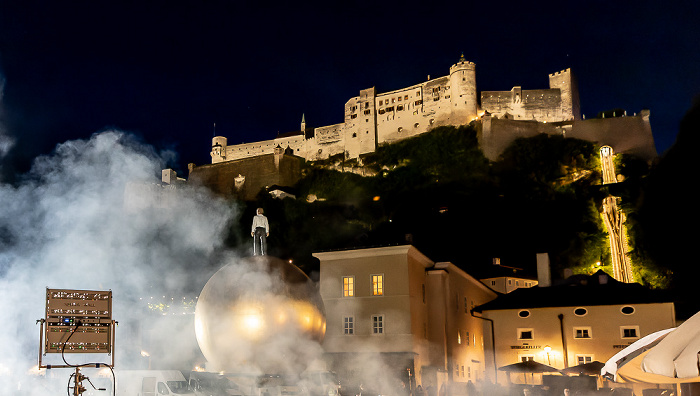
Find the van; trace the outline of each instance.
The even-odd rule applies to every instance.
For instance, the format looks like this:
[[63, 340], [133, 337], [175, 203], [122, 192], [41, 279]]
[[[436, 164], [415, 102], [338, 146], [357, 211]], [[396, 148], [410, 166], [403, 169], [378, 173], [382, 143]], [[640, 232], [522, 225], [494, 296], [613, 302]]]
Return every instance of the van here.
[[155, 396], [178, 395], [194, 395], [194, 392], [189, 388], [188, 383], [182, 373], [176, 370], [115, 370], [116, 382], [116, 395], [121, 396]]
[[287, 376], [272, 374], [236, 373], [218, 373], [194, 371], [190, 373], [190, 387], [194, 392], [196, 396], [301, 396], [302, 393], [298, 384], [298, 381]]

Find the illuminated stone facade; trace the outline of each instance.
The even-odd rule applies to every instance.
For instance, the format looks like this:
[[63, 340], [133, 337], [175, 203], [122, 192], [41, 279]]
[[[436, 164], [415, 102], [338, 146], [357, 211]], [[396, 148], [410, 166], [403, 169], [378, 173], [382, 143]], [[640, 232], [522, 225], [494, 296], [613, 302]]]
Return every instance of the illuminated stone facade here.
[[374, 152], [379, 145], [392, 143], [424, 133], [438, 126], [447, 125], [457, 126], [467, 124], [486, 112], [496, 117], [543, 122], [569, 121], [580, 118], [578, 93], [574, 77], [569, 69], [549, 75], [551, 88], [533, 91], [524, 91], [519, 86], [505, 92], [488, 91], [481, 94], [481, 107], [477, 95], [475, 64], [462, 58], [450, 67], [448, 75], [389, 92], [379, 93], [374, 88], [362, 89], [358, 96], [351, 98], [345, 103], [343, 123], [308, 129], [303, 118], [300, 131], [287, 134], [271, 140], [228, 146], [226, 137], [218, 136], [213, 138], [211, 155], [213, 164], [272, 153], [275, 147], [290, 148], [294, 154], [309, 161], [325, 159], [337, 155], [343, 155], [347, 158], [357, 158], [361, 155]]
[[247, 201], [251, 201], [256, 199], [261, 190], [266, 189], [270, 192], [280, 196], [281, 192], [277, 191], [278, 188], [294, 186], [301, 177], [301, 167], [304, 159], [291, 154], [291, 150], [284, 150], [280, 147], [275, 147], [271, 153], [211, 164], [196, 166], [190, 163], [189, 184], [205, 186], [218, 195], [228, 198], [234, 198]]

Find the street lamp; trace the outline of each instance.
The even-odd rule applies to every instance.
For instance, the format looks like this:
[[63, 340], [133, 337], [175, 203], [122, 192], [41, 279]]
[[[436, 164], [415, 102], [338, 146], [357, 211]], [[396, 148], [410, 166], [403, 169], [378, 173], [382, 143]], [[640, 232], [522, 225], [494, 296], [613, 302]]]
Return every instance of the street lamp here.
[[150, 371], [151, 367], [151, 359], [150, 355], [147, 351], [143, 350], [142, 349], [140, 353], [141, 355], [141, 356], [148, 359], [148, 368]]
[[552, 348], [548, 345], [547, 344], [544, 348], [544, 352], [546, 352], [548, 361], [548, 365], [551, 365], [550, 355], [551, 349]]

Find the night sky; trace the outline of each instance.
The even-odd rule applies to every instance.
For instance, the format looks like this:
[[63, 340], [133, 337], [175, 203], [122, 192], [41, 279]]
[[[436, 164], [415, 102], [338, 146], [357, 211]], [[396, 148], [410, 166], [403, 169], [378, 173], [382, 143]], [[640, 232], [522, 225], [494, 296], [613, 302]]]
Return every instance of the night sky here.
[[651, 109], [651, 125], [660, 155], [674, 143], [679, 122], [700, 90], [700, 30], [697, 26], [700, 8], [697, 2], [626, 1], [548, 2], [353, 2], [184, 1], [0, 0], [0, 77], [4, 79], [0, 118], [0, 137], [14, 143], [1, 160], [4, 172], [26, 172], [35, 156], [50, 153], [58, 143], [73, 139], [84, 139], [101, 130], [115, 128], [133, 133], [158, 150], [172, 150], [179, 155], [168, 164], [186, 176], [186, 163], [207, 164], [215, 123], [217, 135], [227, 136], [230, 144], [271, 139], [282, 133], [298, 130], [303, 113], [309, 126], [321, 126], [343, 122], [343, 103], [373, 85], [382, 93], [446, 74], [461, 54], [477, 65], [477, 90], [543, 89], [548, 87], [548, 74], [571, 67], [578, 78], [583, 113], [590, 119], [601, 111], [620, 108], [631, 114], [646, 108]]

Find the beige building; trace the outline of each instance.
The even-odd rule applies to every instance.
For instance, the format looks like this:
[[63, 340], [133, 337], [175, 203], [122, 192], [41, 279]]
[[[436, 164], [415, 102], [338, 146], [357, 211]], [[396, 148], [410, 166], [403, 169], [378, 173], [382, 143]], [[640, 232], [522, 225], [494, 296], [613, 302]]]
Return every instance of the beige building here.
[[480, 281], [488, 287], [498, 293], [505, 294], [509, 293], [519, 288], [526, 288], [533, 287], [538, 285], [538, 280], [534, 277], [529, 275], [521, 268], [501, 265], [499, 258], [493, 258], [493, 265], [486, 269], [479, 277]]
[[572, 276], [562, 284], [546, 287], [521, 288], [478, 307], [474, 310], [492, 321], [495, 343], [487, 349], [486, 361], [494, 363], [492, 374], [497, 373], [499, 382], [506, 383], [506, 373], [497, 372], [496, 368], [526, 360], [534, 360], [560, 369], [594, 361], [604, 362], [622, 349], [640, 338], [653, 332], [675, 326], [675, 314], [673, 301], [666, 296], [637, 284], [626, 284], [617, 281], [601, 271], [589, 276], [581, 275]]
[[319, 253], [313, 255], [320, 260], [320, 291], [326, 308], [327, 330], [323, 345], [330, 368], [346, 381], [366, 381], [383, 373], [409, 387], [420, 385], [425, 389], [439, 389], [446, 383], [482, 379], [487, 365], [484, 358], [484, 320], [471, 315], [471, 309], [495, 298], [497, 294], [480, 282], [450, 263], [435, 263], [410, 245]]

